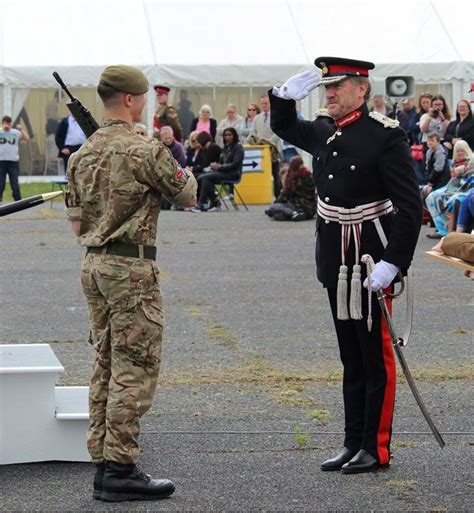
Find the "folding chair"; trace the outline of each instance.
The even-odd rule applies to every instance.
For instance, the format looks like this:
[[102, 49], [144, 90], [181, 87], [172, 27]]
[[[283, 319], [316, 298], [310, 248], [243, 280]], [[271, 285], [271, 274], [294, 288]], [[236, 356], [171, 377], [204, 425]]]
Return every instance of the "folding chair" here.
[[[246, 210], [249, 211], [247, 206], [239, 192], [236, 186], [240, 183], [241, 179], [241, 175], [238, 179], [232, 180], [226, 180], [222, 181], [218, 184], [214, 184], [214, 189], [227, 210], [229, 210], [223, 195], [227, 195], [230, 202], [234, 208], [234, 210], [239, 210], [238, 206], [231, 191], [231, 185], [234, 189], [234, 192], [237, 196], [239, 200]], [[219, 188], [215, 187], [218, 185], [222, 187]]]

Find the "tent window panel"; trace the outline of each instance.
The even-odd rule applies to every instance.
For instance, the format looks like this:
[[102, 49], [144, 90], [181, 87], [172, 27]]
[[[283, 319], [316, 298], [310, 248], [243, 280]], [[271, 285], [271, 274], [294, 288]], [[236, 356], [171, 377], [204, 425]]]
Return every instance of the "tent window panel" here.
[[[59, 121], [70, 113], [66, 105], [69, 100], [66, 94], [56, 88], [31, 89], [24, 105], [24, 111], [27, 115], [31, 128], [36, 151], [38, 151], [41, 159], [50, 161], [56, 158], [58, 151], [54, 141], [54, 135]], [[95, 88], [70, 88], [72, 94], [78, 98], [100, 124], [103, 119], [103, 107]], [[43, 170], [37, 166], [31, 170], [31, 164], [25, 157], [19, 166], [21, 174], [35, 173], [42, 174]], [[56, 174], [58, 169], [52, 166], [48, 173]], [[22, 118], [19, 123], [25, 124]]]
[[191, 104], [190, 110], [197, 116], [200, 108], [205, 104], [210, 105], [214, 117], [218, 122], [225, 117], [226, 108], [229, 103], [236, 105], [238, 114], [245, 117], [247, 105], [250, 100], [255, 101], [259, 104], [259, 99], [262, 94], [266, 94], [270, 87], [252, 87], [252, 98], [250, 95], [250, 88], [246, 87], [222, 87], [216, 88], [214, 101], [214, 95], [213, 88], [205, 88], [183, 87], [177, 89], [175, 96], [174, 94], [175, 107], [179, 107], [178, 103], [181, 89], [187, 91], [187, 97]]

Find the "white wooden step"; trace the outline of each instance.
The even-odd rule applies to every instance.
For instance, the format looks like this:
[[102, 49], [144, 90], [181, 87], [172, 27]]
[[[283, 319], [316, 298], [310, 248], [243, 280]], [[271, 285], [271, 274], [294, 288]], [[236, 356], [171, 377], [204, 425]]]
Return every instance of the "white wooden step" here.
[[85, 386], [66, 387], [56, 386], [55, 389], [55, 404], [56, 408], [55, 413], [56, 419], [61, 420], [89, 420], [88, 401], [88, 395], [89, 387]]

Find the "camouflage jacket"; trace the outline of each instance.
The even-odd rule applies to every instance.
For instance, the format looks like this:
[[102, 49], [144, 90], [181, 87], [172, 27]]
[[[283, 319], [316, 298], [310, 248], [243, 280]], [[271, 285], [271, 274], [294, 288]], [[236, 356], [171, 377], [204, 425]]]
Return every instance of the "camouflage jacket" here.
[[102, 128], [96, 131], [69, 160], [67, 173], [68, 183], [66, 190], [66, 211], [70, 220], [80, 220], [79, 242], [83, 246], [102, 246], [111, 241], [149, 245], [155, 245], [157, 232], [157, 224], [162, 194], [173, 203], [180, 206], [187, 206], [196, 194], [197, 184], [191, 173], [181, 169], [165, 146], [154, 139], [135, 134], [129, 124], [120, 120], [107, 120]]
[[299, 171], [293, 175], [294, 185], [290, 191], [283, 188], [277, 200], [277, 202], [283, 203], [288, 202], [294, 205], [297, 210], [310, 215], [316, 215], [316, 196], [314, 180], [309, 170], [304, 169]]
[[164, 126], [170, 126], [173, 130], [174, 136], [179, 142], [183, 142], [183, 133], [176, 109], [172, 106], [168, 105], [163, 105], [158, 108], [155, 114], [153, 122], [155, 131], [155, 137], [159, 138], [159, 130]]

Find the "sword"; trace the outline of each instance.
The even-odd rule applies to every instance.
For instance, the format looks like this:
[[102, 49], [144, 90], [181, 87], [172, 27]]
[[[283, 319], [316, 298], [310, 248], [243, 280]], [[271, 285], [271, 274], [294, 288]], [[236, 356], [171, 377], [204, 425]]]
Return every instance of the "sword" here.
[[[376, 295], [380, 305], [382, 313], [389, 331], [393, 348], [408, 384], [417, 404], [440, 447], [444, 448], [446, 444], [429, 413], [422, 399], [404, 356], [402, 348], [407, 341], [400, 337], [397, 337], [392, 320], [386, 302], [385, 298], [388, 297], [394, 298], [399, 296], [403, 292], [404, 286], [404, 277], [400, 275], [402, 289], [398, 293], [394, 294], [387, 293], [382, 290], [377, 290]], [[368, 267], [371, 271], [374, 264], [372, 258], [368, 255], [364, 255], [361, 260], [366, 263]], [[369, 294], [372, 292], [369, 288]]]

